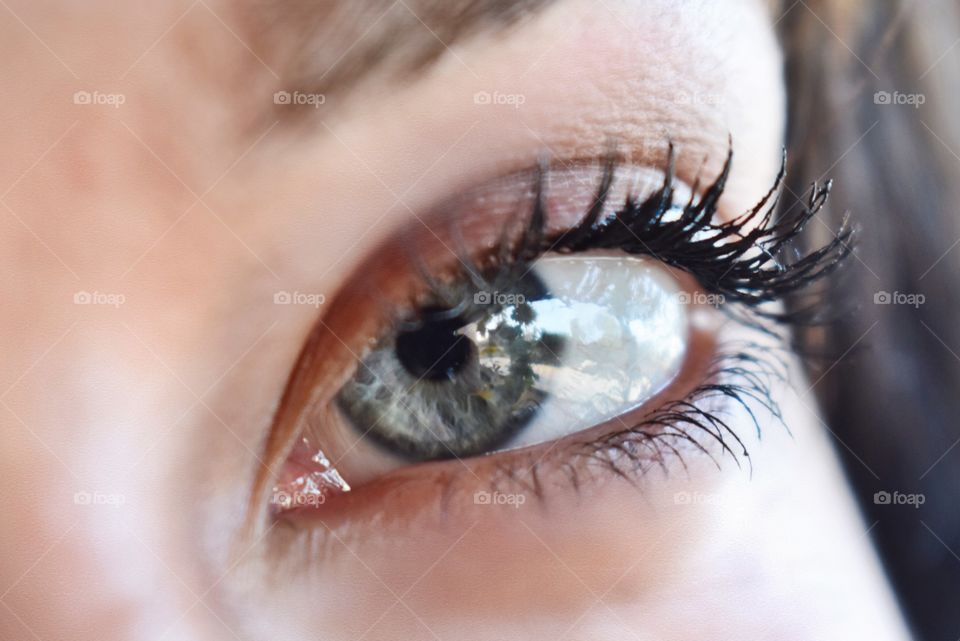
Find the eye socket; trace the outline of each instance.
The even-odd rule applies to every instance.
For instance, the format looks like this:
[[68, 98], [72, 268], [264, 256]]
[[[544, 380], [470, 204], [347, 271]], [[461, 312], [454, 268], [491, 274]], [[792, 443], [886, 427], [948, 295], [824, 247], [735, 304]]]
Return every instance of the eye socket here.
[[[790, 209], [781, 220], [772, 221], [780, 179], [752, 210], [722, 223], [714, 219], [730, 166], [730, 156], [717, 180], [701, 190], [686, 188], [672, 179], [672, 156], [666, 172], [657, 174], [648, 168], [578, 167], [546, 183], [544, 169], [505, 179], [444, 206], [440, 213], [453, 224], [440, 236], [430, 227], [427, 246], [395, 236], [334, 299], [305, 344], [284, 396], [266, 449], [273, 466], [262, 473], [253, 507], [272, 494], [274, 512], [323, 503], [330, 495], [345, 493], [345, 505], [371, 507], [363, 500], [413, 480], [454, 480], [458, 469], [482, 483], [486, 472], [498, 474], [504, 461], [502, 472], [512, 481], [515, 470], [532, 473], [549, 453], [552, 470], [570, 472], [573, 460], [600, 461], [621, 477], [625, 460], [637, 473], [685, 450], [713, 456], [701, 439], [715, 442], [721, 455], [747, 455], [740, 439], [721, 415], [739, 405], [759, 430], [754, 404], [779, 416], [769, 392], [771, 380], [784, 376], [769, 357], [780, 333], [772, 323], [808, 322], [817, 305], [790, 313], [767, 305], [806, 288], [839, 266], [849, 252], [851, 231], [845, 227], [832, 242], [806, 255], [790, 243], [824, 203], [830, 185], [812, 187], [807, 207]], [[747, 339], [717, 344], [716, 308], [723, 305]], [[426, 257], [446, 256], [446, 268]]]
[[673, 379], [679, 371], [686, 352], [688, 327], [681, 291], [675, 279], [649, 259], [615, 255], [547, 256], [534, 263], [515, 283], [500, 282], [500, 291], [479, 291], [473, 283], [459, 284], [460, 304], [450, 307], [433, 306], [421, 311], [420, 318], [383, 337], [358, 366], [356, 375], [337, 394], [338, 407], [358, 435], [373, 438], [389, 453], [415, 461], [472, 456], [549, 441], [610, 420], [641, 405]]

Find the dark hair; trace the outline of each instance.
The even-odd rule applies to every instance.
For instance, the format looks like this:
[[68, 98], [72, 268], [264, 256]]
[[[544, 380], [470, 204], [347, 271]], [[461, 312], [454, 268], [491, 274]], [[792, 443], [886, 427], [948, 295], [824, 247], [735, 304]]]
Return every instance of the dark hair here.
[[[960, 465], [960, 165], [960, 127], [957, 120], [960, 103], [960, 19], [956, 2], [929, 0], [922, 2], [811, 0], [784, 2], [779, 26], [787, 58], [787, 80], [790, 99], [788, 146], [791, 154], [785, 203], [826, 174], [836, 182], [821, 224], [808, 229], [811, 244], [838, 230], [842, 216], [851, 211], [861, 230], [846, 276], [828, 284], [830, 303], [847, 311], [838, 322], [804, 333], [805, 348], [837, 355], [811, 368], [810, 377], [869, 530], [916, 635], [924, 639], [956, 639], [960, 634]], [[922, 495], [907, 505], [889, 501], [883, 492]]]

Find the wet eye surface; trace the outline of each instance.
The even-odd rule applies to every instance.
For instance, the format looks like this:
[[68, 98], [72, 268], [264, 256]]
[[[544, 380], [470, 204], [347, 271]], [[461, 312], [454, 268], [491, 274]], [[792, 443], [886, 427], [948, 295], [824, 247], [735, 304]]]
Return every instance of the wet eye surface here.
[[337, 401], [348, 422], [362, 436], [370, 436], [390, 451], [417, 460], [472, 456], [496, 450], [540, 443], [603, 422], [640, 405], [667, 384], [679, 371], [687, 345], [687, 322], [677, 282], [650, 259], [614, 256], [543, 256], [514, 282], [488, 283], [502, 288], [495, 291], [479, 290], [471, 281], [446, 294], [460, 300], [453, 306], [431, 305], [379, 342], [358, 367], [356, 375], [338, 394]]
[[[759, 431], [758, 408], [779, 414], [768, 387], [781, 374], [774, 364], [778, 328], [807, 317], [778, 307], [784, 295], [799, 292], [837, 266], [849, 250], [849, 231], [843, 230], [831, 244], [806, 255], [789, 243], [823, 204], [830, 186], [811, 188], [808, 203], [773, 223], [779, 180], [753, 209], [724, 223], [715, 216], [731, 160], [713, 182], [699, 191], [674, 182], [671, 159], [665, 172], [623, 169], [607, 158], [589, 168], [596, 180], [564, 180], [540, 167], [441, 209], [451, 229], [446, 238], [423, 244], [399, 237], [366, 266], [357, 282], [339, 293], [306, 344], [279, 411], [268, 456], [279, 464], [263, 481], [275, 513], [323, 505], [327, 515], [331, 496], [367, 509], [378, 489], [437, 476], [448, 487], [461, 476], [474, 485], [533, 475], [536, 486], [547, 467], [577, 483], [578, 468], [603, 468], [628, 479], [683, 456], [749, 456], [726, 417], [733, 408], [742, 408]], [[740, 326], [740, 342], [726, 341], [717, 335], [720, 323]]]
[[398, 332], [387, 335], [359, 365], [356, 376], [338, 395], [339, 406], [359, 435], [370, 435], [390, 450], [417, 460], [470, 456], [501, 447], [533, 419], [547, 394], [540, 371], [546, 365], [556, 365], [564, 348], [560, 335], [546, 333], [537, 318], [535, 306], [549, 297], [541, 280], [531, 271], [518, 282], [510, 295], [516, 304], [486, 303], [486, 292], [464, 292], [461, 303], [453, 307], [432, 306], [420, 311], [418, 319], [403, 323]]

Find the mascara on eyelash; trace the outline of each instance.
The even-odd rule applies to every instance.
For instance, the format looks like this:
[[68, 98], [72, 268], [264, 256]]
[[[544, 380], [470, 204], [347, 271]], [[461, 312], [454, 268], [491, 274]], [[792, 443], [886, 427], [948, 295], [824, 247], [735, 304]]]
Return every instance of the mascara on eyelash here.
[[[724, 302], [741, 304], [723, 308], [743, 321], [770, 320], [787, 325], [812, 325], [825, 320], [824, 305], [812, 286], [837, 269], [852, 251], [855, 230], [846, 215], [831, 241], [805, 254], [797, 243], [806, 226], [826, 204], [833, 182], [812, 183], [807, 197], [778, 213], [788, 158], [784, 150], [774, 183], [754, 207], [726, 222], [716, 222], [719, 205], [733, 162], [732, 141], [724, 163], [717, 177], [699, 193], [699, 175], [694, 182], [685, 203], [676, 203], [675, 146], [669, 143], [661, 187], [642, 200], [629, 192], [621, 205], [609, 214], [612, 186], [621, 166], [615, 151], [602, 158], [602, 172], [590, 206], [574, 225], [553, 234], [546, 233], [547, 205], [551, 168], [543, 159], [531, 170], [533, 195], [528, 214], [506, 221], [495, 249], [478, 258], [465, 249], [459, 227], [452, 228], [459, 247], [458, 266], [461, 277], [469, 280], [477, 291], [490, 292], [518, 281], [543, 253], [575, 254], [602, 249], [655, 258], [668, 266], [692, 274], [705, 291]], [[451, 307], [471, 308], [473, 302], [467, 298], [453, 300], [422, 258], [407, 245], [408, 256], [433, 299]], [[763, 304], [789, 299], [789, 310], [774, 310]]]
[[[593, 203], [578, 224], [552, 237], [544, 235], [544, 194], [549, 177], [549, 169], [540, 165], [535, 173], [535, 196], [525, 229], [511, 254], [513, 261], [499, 264], [500, 269], [523, 267], [542, 252], [571, 253], [609, 249], [633, 255], [646, 255], [692, 274], [708, 292], [722, 295], [725, 300], [754, 307], [798, 293], [839, 267], [852, 250], [854, 230], [847, 219], [827, 245], [803, 255], [793, 245], [806, 226], [826, 204], [833, 181], [812, 185], [807, 201], [788, 208], [775, 220], [786, 169], [786, 151], [773, 186], [753, 208], [728, 222], [715, 222], [718, 205], [732, 167], [732, 146], [718, 176], [697, 199], [695, 183], [688, 201], [682, 206], [675, 204], [675, 151], [672, 143], [668, 149], [668, 160], [661, 188], [641, 201], [630, 194], [613, 216], [602, 217], [618, 167], [613, 155], [607, 157]], [[800, 321], [799, 310], [785, 312], [762, 311], [763, 317], [786, 322]], [[474, 273], [484, 273], [477, 266]]]

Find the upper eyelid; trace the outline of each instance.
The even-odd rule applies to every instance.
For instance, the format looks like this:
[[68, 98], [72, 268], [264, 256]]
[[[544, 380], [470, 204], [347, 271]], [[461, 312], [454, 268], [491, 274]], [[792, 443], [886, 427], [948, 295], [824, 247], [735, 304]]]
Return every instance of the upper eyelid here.
[[[541, 167], [528, 176], [532, 183], [527, 222], [514, 246], [515, 260], [529, 261], [529, 255], [546, 251], [575, 252], [587, 249], [613, 249], [650, 256], [696, 275], [706, 289], [723, 295], [733, 301], [755, 306], [807, 288], [813, 282], [837, 268], [852, 249], [853, 228], [846, 220], [833, 239], [816, 250], [794, 255], [786, 250], [807, 224], [825, 204], [832, 182], [811, 186], [807, 201], [778, 216], [779, 193], [786, 167], [786, 151], [773, 184], [751, 209], [726, 220], [716, 220], [719, 205], [732, 165], [732, 142], [723, 167], [713, 181], [699, 188], [699, 178], [684, 199], [679, 199], [674, 174], [674, 147], [670, 145], [660, 187], [641, 197], [628, 187], [621, 192], [622, 204], [611, 197], [611, 185], [619, 166], [613, 154], [606, 156], [585, 210], [578, 213], [575, 221], [568, 220], [548, 233], [545, 222], [553, 217], [546, 202], [550, 189], [550, 169]], [[456, 256], [471, 277], [483, 270], [467, 256]], [[784, 314], [766, 313], [769, 318], [796, 319], [796, 311]], [[664, 218], [676, 204], [681, 212], [676, 220]], [[687, 253], [696, 249], [696, 263], [688, 260]], [[536, 248], [525, 246], [534, 235]], [[428, 283], [431, 275], [422, 273]], [[791, 262], [780, 261], [782, 255]]]

